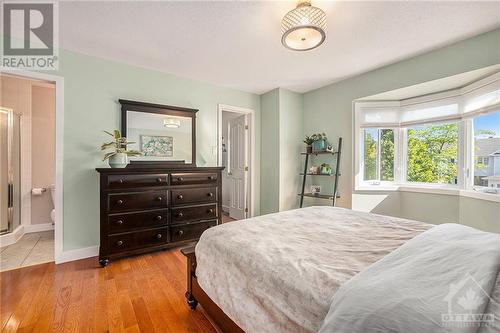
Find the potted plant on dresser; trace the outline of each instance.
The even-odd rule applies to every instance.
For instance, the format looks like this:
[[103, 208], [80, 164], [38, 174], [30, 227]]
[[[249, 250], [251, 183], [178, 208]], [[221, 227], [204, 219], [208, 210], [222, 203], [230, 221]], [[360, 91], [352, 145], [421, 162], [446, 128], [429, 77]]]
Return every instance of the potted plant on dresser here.
[[108, 160], [110, 167], [115, 168], [124, 168], [129, 164], [128, 156], [138, 156], [142, 155], [139, 151], [133, 150], [127, 150], [127, 145], [134, 143], [135, 142], [128, 142], [127, 138], [122, 136], [120, 130], [114, 130], [113, 133], [107, 131], [103, 131], [107, 134], [113, 137], [114, 141], [102, 144], [101, 146], [101, 150], [106, 150], [111, 149], [111, 151], [106, 153], [102, 161]]

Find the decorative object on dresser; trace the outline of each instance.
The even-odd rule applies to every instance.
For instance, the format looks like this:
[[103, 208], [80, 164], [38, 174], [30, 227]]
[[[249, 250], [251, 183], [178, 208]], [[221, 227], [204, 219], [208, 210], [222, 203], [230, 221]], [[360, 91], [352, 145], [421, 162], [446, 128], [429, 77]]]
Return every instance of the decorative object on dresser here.
[[129, 167], [124, 169], [102, 168], [96, 169], [100, 174], [100, 242], [99, 261], [102, 266], [106, 266], [109, 259], [187, 244], [197, 240], [206, 229], [221, 223], [221, 172], [224, 167], [191, 167], [149, 168]]
[[128, 160], [128, 156], [138, 156], [142, 154], [135, 150], [127, 150], [127, 145], [135, 143], [133, 142], [129, 142], [126, 137], [122, 136], [121, 132], [118, 130], [114, 130], [113, 133], [106, 131], [103, 132], [113, 137], [114, 141], [102, 144], [101, 149], [102, 151], [110, 149], [113, 151], [107, 152], [102, 160], [108, 160], [110, 167], [119, 168], [123, 168], [127, 166], [129, 162]]
[[108, 168], [97, 168], [100, 175], [100, 241], [99, 262], [103, 267], [112, 259], [196, 242], [206, 229], [221, 223], [222, 180], [221, 175], [222, 167], [196, 167], [196, 140], [195, 123], [197, 110], [157, 104], [120, 100], [122, 115], [122, 133], [132, 141], [140, 142], [141, 156], [132, 158], [130, 164], [125, 168], [120, 169]]

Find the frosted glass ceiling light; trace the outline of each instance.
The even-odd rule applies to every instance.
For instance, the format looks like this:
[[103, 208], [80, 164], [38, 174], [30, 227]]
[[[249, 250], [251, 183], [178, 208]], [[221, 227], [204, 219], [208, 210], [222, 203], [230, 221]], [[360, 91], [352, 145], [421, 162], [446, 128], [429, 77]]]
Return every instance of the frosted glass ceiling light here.
[[168, 119], [164, 119], [163, 123], [164, 127], [169, 128], [179, 128], [181, 124], [180, 121], [180, 120], [172, 118], [166, 118]]
[[282, 44], [289, 49], [299, 51], [304, 51], [313, 49], [321, 45], [326, 38], [326, 15], [324, 11], [311, 5], [310, 1], [303, 1], [298, 4], [296, 8], [287, 13], [283, 18], [281, 25], [282, 35]]

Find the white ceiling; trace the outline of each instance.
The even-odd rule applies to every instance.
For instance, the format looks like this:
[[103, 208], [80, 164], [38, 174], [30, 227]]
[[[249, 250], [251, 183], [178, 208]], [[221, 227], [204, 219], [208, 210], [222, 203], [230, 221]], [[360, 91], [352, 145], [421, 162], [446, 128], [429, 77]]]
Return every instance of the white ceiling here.
[[348, 77], [428, 51], [496, 28], [500, 26], [500, 2], [412, 2], [366, 2], [312, 1], [315, 5], [326, 11], [328, 19], [327, 39], [320, 48], [305, 52], [288, 51], [280, 44], [280, 22], [283, 15], [296, 6], [294, 1], [154, 2], [60, 2], [60, 47], [87, 54], [97, 56], [250, 92], [261, 93], [277, 87], [287, 88], [299, 92], [305, 92]]

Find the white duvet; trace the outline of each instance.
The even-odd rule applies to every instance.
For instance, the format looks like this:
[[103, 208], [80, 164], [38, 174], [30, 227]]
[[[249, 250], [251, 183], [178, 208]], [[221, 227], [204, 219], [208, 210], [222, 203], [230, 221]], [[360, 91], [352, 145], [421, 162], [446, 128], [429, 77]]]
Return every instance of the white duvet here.
[[393, 251], [412, 238], [428, 229], [432, 226], [418, 222], [330, 207], [309, 207], [220, 225], [204, 232], [196, 247], [197, 267], [196, 273], [199, 284], [212, 300], [247, 333], [318, 332], [330, 308], [332, 297], [339, 287], [361, 271]]

